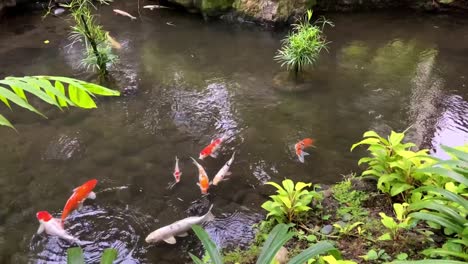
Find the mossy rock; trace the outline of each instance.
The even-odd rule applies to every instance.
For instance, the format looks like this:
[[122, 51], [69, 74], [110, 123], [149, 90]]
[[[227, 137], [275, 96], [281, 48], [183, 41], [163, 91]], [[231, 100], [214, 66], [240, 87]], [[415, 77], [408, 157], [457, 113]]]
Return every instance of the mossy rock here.
[[232, 8], [234, 0], [195, 0], [195, 6], [200, 10], [202, 14], [209, 16], [215, 16], [219, 15]]

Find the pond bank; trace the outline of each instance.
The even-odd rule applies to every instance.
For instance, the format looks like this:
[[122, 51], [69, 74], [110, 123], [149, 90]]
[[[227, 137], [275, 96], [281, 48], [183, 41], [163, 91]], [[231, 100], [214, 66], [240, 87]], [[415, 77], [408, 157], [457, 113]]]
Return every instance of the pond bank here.
[[[234, 22], [243, 22], [247, 21], [251, 22], [270, 23], [291, 23], [308, 9], [312, 9], [319, 12], [353, 12], [379, 10], [408, 9], [419, 11], [424, 11], [437, 13], [446, 12], [453, 13], [466, 12], [468, 9], [468, 0], [418, 0], [414, 1], [408, 0], [300, 0], [190, 0], [159, 0], [159, 4], [182, 9], [192, 13], [201, 13], [206, 18], [219, 18]], [[47, 5], [49, 1], [0, 0], [0, 16], [10, 7], [20, 6], [18, 8], [23, 10], [40, 9], [44, 9]], [[54, 0], [56, 6], [60, 3], [67, 2], [67, 0]], [[151, 4], [151, 1], [143, 4]]]

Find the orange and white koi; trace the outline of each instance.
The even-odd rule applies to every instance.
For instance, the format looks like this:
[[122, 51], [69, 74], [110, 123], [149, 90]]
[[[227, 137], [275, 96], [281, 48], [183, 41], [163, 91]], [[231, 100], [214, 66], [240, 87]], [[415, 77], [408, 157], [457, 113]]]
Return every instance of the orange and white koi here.
[[202, 194], [206, 194], [208, 193], [209, 185], [210, 185], [209, 178], [205, 170], [195, 159], [191, 157], [191, 160], [192, 158], [194, 164], [197, 166], [199, 173], [199, 181], [197, 184], [200, 188]]
[[63, 209], [61, 217], [62, 223], [62, 225], [65, 219], [73, 210], [77, 208], [81, 208], [83, 203], [87, 198], [91, 199], [95, 199], [96, 198], [96, 194], [92, 191], [95, 187], [97, 183], [97, 179], [93, 179], [88, 181], [82, 185], [78, 187], [73, 190], [73, 193], [67, 201]]
[[175, 180], [177, 184], [180, 180], [180, 176], [181, 178], [182, 173], [179, 168], [179, 163], [178, 165], [179, 160], [176, 155], [175, 159], [176, 161], [174, 170], [173, 175], [175, 179]]
[[219, 182], [225, 180], [225, 177], [230, 175], [231, 173], [229, 170], [233, 162], [235, 154], [235, 152], [234, 152], [231, 157], [219, 171], [215, 176], [213, 179], [213, 180], [212, 184], [216, 186]]
[[216, 159], [217, 155], [216, 151], [220, 148], [222, 143], [224, 140], [224, 138], [218, 138], [216, 139], [211, 141], [211, 143], [207, 146], [200, 152], [199, 159], [202, 160], [207, 157], [210, 156]]
[[136, 20], [137, 18], [131, 15], [127, 12], [117, 9], [113, 9], [113, 11], [117, 14], [119, 14], [123, 16], [126, 16], [132, 19], [132, 20]]
[[313, 143], [313, 139], [309, 138], [305, 138], [294, 145], [295, 152], [298, 157], [299, 161], [302, 163], [304, 163], [304, 158], [306, 155], [310, 155], [310, 154], [304, 151], [303, 152], [304, 148], [311, 146]]
[[38, 220], [40, 224], [38, 229], [37, 234], [40, 234], [45, 231], [48, 235], [57, 236], [63, 239], [67, 240], [71, 242], [76, 242], [79, 240], [67, 233], [63, 227], [60, 219], [54, 218], [52, 216], [49, 212], [45, 211], [40, 211], [36, 213], [36, 217]]

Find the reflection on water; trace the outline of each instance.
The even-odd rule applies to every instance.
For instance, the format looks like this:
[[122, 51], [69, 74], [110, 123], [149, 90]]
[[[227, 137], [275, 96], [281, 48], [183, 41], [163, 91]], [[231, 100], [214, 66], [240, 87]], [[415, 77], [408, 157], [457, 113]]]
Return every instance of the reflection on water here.
[[[324, 53], [317, 68], [307, 73], [306, 81], [298, 87], [288, 84], [273, 57], [285, 32], [273, 32], [248, 27], [204, 22], [198, 18], [165, 10], [154, 12], [143, 11], [141, 20], [131, 21], [112, 15], [112, 7], [136, 13], [129, 1], [121, 1], [99, 11], [103, 25], [124, 47], [119, 51], [120, 61], [111, 71], [112, 78], [107, 85], [125, 92], [121, 98], [98, 98], [99, 109], [88, 111], [72, 109], [61, 112], [43, 105], [38, 106], [49, 118], [43, 119], [21, 110], [12, 112], [0, 106], [2, 112], [16, 124], [19, 133], [0, 128], [0, 148], [0, 263], [44, 263], [63, 262], [69, 244], [56, 238], [34, 235], [37, 229], [36, 211], [47, 210], [59, 214], [72, 189], [91, 178], [98, 178], [97, 200], [87, 202], [83, 210], [73, 213], [67, 225], [70, 233], [81, 238], [88, 262], [95, 262], [105, 247], [119, 248], [119, 261], [123, 263], [182, 263], [190, 261], [186, 252], [203, 253], [195, 235], [179, 239], [176, 245], [146, 245], [144, 239], [149, 232], [188, 216], [202, 215], [213, 202], [215, 221], [204, 225], [220, 248], [247, 244], [254, 236], [253, 224], [264, 216], [260, 205], [274, 190], [263, 183], [287, 178], [318, 183], [332, 183], [341, 179], [341, 174], [359, 170], [356, 164], [362, 152], [349, 152], [349, 147], [361, 138], [364, 131], [372, 129], [384, 134], [392, 130], [403, 130], [410, 126], [409, 139], [441, 156], [440, 144], [455, 146], [468, 142], [468, 91], [465, 78], [468, 21], [396, 14], [330, 16], [337, 26], [326, 33], [331, 41], [330, 53]], [[41, 20], [39, 16], [24, 15], [0, 26], [0, 75], [68, 75], [94, 81], [93, 75], [77, 69], [79, 44], [67, 51], [66, 25], [56, 18]], [[229, 180], [210, 188], [210, 194], [202, 197], [197, 185], [197, 170], [190, 160], [214, 138], [221, 136], [228, 137], [217, 159], [207, 158], [202, 163], [211, 179], [236, 150], [236, 157]], [[293, 151], [294, 143], [306, 137], [316, 138], [317, 147], [312, 149], [304, 164], [299, 163]], [[181, 182], [169, 190], [176, 154], [183, 174]], [[166, 26], [166, 21], [172, 21], [177, 27]], [[44, 38], [50, 40], [49, 46], [43, 43]]]

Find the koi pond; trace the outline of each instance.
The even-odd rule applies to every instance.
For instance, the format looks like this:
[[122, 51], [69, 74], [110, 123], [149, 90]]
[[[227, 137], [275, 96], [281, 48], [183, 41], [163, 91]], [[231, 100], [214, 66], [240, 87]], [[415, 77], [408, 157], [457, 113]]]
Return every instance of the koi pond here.
[[[68, 232], [81, 240], [87, 262], [96, 263], [104, 248], [113, 247], [119, 250], [118, 263], [189, 263], [188, 252], [200, 253], [202, 249], [195, 235], [177, 239], [177, 244], [146, 244], [144, 239], [153, 230], [188, 216], [204, 214], [212, 202], [215, 220], [203, 225], [221, 248], [245, 245], [254, 237], [253, 225], [265, 216], [260, 206], [275, 189], [263, 183], [290, 178], [295, 181], [331, 184], [340, 180], [344, 174], [360, 171], [356, 161], [364, 154], [362, 149], [350, 153], [351, 145], [360, 140], [364, 132], [371, 129], [384, 134], [391, 130], [402, 131], [409, 127], [407, 139], [443, 158], [439, 145], [459, 146], [468, 141], [468, 19], [443, 16], [428, 16], [399, 13], [359, 14], [332, 14], [326, 16], [336, 24], [324, 30], [330, 43], [328, 53], [322, 53], [317, 67], [308, 73], [307, 81], [296, 86], [283, 79], [284, 70], [272, 59], [288, 29], [272, 30], [249, 24], [230, 24], [220, 21], [205, 22], [201, 17], [169, 10], [143, 10], [137, 21], [113, 14], [112, 7], [138, 14], [135, 5], [122, 1], [100, 9], [99, 18], [103, 25], [123, 47], [117, 51], [121, 61], [111, 70], [112, 80], [104, 85], [123, 92], [121, 97], [97, 98], [98, 109], [87, 111], [73, 108], [63, 111], [39, 104], [48, 119], [17, 109], [13, 113], [2, 105], [1, 110], [15, 125], [18, 132], [0, 127], [0, 263], [63, 263], [66, 259], [66, 250], [71, 244], [59, 238], [36, 234], [38, 224], [36, 211], [47, 210], [57, 218], [74, 188], [93, 178], [98, 180], [95, 200], [87, 200], [81, 210], [72, 212], [65, 225]], [[80, 45], [69, 46], [67, 16], [42, 18], [42, 13], [6, 17], [0, 23], [0, 76], [51, 75], [68, 76], [95, 82], [95, 77], [80, 67]], [[211, 179], [236, 150], [231, 179], [210, 187], [208, 195], [202, 196], [197, 185], [198, 171], [190, 160], [214, 139], [223, 136], [227, 138], [216, 159], [209, 157], [201, 162]], [[294, 154], [294, 143], [308, 137], [315, 139], [315, 148], [310, 148], [303, 165]], [[175, 155], [180, 159], [181, 181], [172, 189]]]

